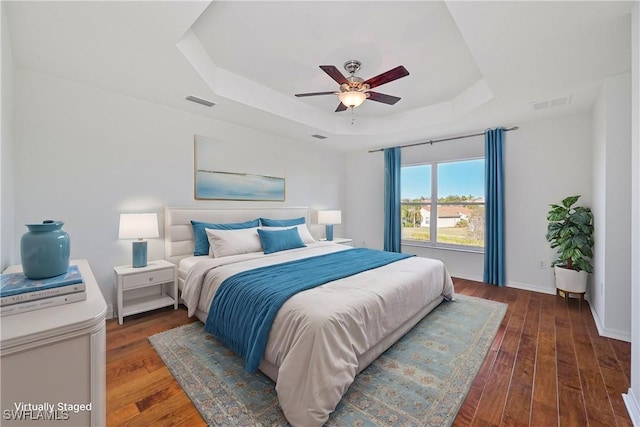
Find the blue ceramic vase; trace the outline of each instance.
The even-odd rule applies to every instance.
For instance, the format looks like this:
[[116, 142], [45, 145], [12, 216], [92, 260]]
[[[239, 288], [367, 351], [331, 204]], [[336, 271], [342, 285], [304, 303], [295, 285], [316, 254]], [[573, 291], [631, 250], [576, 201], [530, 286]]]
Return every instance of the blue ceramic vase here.
[[46, 220], [41, 224], [26, 224], [29, 231], [22, 236], [21, 241], [21, 257], [23, 272], [27, 278], [34, 279], [42, 279], [57, 276], [66, 273], [69, 267], [70, 245], [70, 240], [68, 234], [60, 228], [65, 224], [59, 221]]

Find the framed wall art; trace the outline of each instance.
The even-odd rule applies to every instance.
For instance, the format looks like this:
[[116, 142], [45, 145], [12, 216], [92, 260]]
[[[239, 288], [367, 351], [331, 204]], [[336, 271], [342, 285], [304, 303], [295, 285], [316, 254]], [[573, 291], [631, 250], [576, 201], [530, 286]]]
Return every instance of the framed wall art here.
[[[252, 169], [255, 162], [244, 150], [239, 150], [237, 144], [233, 147], [226, 143], [195, 135], [194, 144], [194, 195], [196, 200], [233, 200], [256, 201], [285, 201], [285, 178], [249, 172], [245, 169]], [[256, 164], [255, 168], [264, 167]], [[239, 152], [242, 158], [237, 159]]]

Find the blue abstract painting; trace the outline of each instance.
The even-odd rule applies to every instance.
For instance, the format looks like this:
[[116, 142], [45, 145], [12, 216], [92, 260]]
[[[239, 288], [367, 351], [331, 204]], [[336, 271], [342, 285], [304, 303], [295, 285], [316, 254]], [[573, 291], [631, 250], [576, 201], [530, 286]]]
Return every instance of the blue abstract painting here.
[[203, 170], [200, 169], [196, 171], [195, 195], [196, 199], [213, 199], [236, 200], [267, 201], [285, 201], [285, 182], [284, 178], [266, 176], [249, 174], [224, 172]]
[[233, 200], [256, 201], [285, 201], [285, 180], [281, 162], [270, 162], [269, 151], [265, 152], [266, 148], [259, 145], [252, 145], [242, 141], [232, 141], [218, 140], [195, 134], [194, 143], [194, 195], [196, 200]]

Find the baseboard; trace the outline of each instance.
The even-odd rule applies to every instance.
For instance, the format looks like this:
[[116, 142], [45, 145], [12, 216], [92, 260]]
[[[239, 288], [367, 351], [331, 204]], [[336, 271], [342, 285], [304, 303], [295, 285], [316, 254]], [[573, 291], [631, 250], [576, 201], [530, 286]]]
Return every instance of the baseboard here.
[[524, 290], [541, 293], [553, 295], [557, 294], [555, 288], [551, 289], [547, 287], [540, 287], [533, 285], [515, 282], [511, 282], [506, 285], [508, 287]]
[[457, 275], [452, 275], [453, 277], [465, 280], [467, 280], [479, 282], [483, 282], [483, 278], [482, 277], [468, 276], [463, 275], [459, 275], [455, 274]]
[[[533, 285], [523, 283], [513, 282], [509, 282], [504, 286], [518, 289], [535, 292], [553, 295], [556, 293], [555, 288], [551, 289], [544, 287], [540, 287]], [[480, 282], [484, 282], [482, 277], [475, 277], [467, 276], [455, 275], [456, 278]]]
[[630, 387], [626, 394], [622, 394], [623, 399], [632, 422], [635, 427], [640, 427], [640, 404], [634, 394]]
[[591, 312], [599, 334], [604, 337], [615, 339], [628, 342], [631, 342], [631, 336], [630, 332], [613, 329], [604, 327], [601, 320], [596, 311], [592, 307]]
[[108, 304], [107, 307], [106, 316], [105, 314], [106, 319], [112, 319], [116, 317], [116, 314], [112, 304]]

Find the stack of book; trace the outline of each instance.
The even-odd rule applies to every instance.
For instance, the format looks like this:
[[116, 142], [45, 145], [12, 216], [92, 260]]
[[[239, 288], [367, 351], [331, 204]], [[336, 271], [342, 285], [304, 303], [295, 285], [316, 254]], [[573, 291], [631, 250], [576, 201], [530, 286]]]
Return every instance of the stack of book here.
[[43, 279], [29, 279], [22, 273], [0, 274], [0, 316], [6, 316], [86, 300], [86, 286], [77, 265], [71, 265], [66, 273], [55, 277]]

